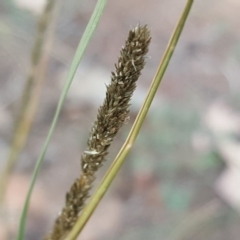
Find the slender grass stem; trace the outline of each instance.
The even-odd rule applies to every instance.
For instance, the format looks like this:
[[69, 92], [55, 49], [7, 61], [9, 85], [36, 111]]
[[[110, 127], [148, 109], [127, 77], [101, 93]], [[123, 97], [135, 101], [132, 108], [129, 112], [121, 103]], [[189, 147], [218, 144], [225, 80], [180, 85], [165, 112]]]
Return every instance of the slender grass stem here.
[[110, 168], [103, 179], [100, 185], [96, 191], [93, 195], [89, 202], [83, 210], [81, 215], [75, 225], [71, 231], [65, 239], [66, 240], [75, 240], [78, 236], [92, 214], [105, 194], [121, 167], [124, 162], [127, 155], [132, 147], [135, 140], [139, 132], [153, 100], [157, 90], [166, 70], [176, 46], [193, 3], [193, 0], [188, 0], [184, 10], [170, 40], [166, 50], [162, 59], [160, 63], [156, 74], [151, 85], [146, 98], [143, 105], [140, 110], [138, 114], [131, 130], [125, 142], [114, 161]]
[[18, 234], [17, 240], [25, 240], [25, 230], [26, 220], [30, 202], [31, 197], [37, 177], [44, 158], [49, 144], [57, 123], [58, 119], [63, 103], [65, 99], [78, 67], [86, 48], [97, 26], [106, 4], [107, 0], [98, 0], [98, 1], [89, 22], [80, 41], [73, 60], [68, 73], [67, 78], [62, 91], [58, 104], [52, 123], [47, 136], [41, 152], [36, 164], [32, 177], [32, 179], [28, 191], [25, 201], [21, 216]]
[[48, 55], [45, 50], [45, 46], [49, 40], [51, 42], [49, 31], [49, 26], [51, 26], [51, 19], [55, 6], [56, 0], [48, 0], [44, 11], [42, 15], [39, 20], [37, 33], [34, 46], [32, 51], [31, 62], [30, 67], [22, 97], [18, 115], [15, 125], [14, 133], [13, 134], [10, 147], [9, 154], [6, 164], [0, 179], [0, 203], [3, 203], [7, 184], [8, 184], [9, 177], [22, 150], [24, 147], [26, 142], [32, 125], [39, 100], [44, 83], [46, 68], [43, 68], [44, 61], [47, 61]]
[[212, 200], [206, 204], [195, 211], [186, 216], [176, 228], [177, 229], [173, 230], [167, 240], [176, 240], [193, 239], [196, 232], [200, 229], [205, 226], [209, 226], [209, 223], [214, 220], [222, 214], [223, 208], [222, 204], [220, 200], [216, 198]]

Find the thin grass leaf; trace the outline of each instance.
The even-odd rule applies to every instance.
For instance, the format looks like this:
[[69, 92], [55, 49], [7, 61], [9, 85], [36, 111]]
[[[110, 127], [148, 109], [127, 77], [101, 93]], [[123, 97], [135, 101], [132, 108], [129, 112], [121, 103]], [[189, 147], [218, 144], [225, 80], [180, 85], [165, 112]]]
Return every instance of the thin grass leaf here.
[[103, 179], [100, 185], [96, 191], [93, 195], [89, 202], [83, 210], [78, 220], [73, 228], [65, 240], [75, 240], [78, 236], [92, 214], [108, 189], [119, 170], [124, 162], [127, 155], [132, 147], [135, 140], [141, 128], [143, 122], [147, 114], [156, 92], [167, 68], [169, 63], [182, 31], [194, 0], [189, 0], [186, 4], [185, 8], [169, 42], [168, 46], [160, 63], [156, 74], [153, 80], [143, 105], [140, 110], [131, 130], [123, 146], [119, 152], [113, 163]]
[[78, 67], [86, 48], [98, 24], [103, 11], [106, 4], [107, 0], [98, 0], [92, 15], [88, 24], [81, 39], [77, 49], [72, 63], [69, 70], [66, 81], [63, 88], [58, 104], [53, 120], [46, 139], [44, 144], [40, 155], [38, 159], [33, 173], [32, 178], [25, 201], [21, 216], [18, 234], [17, 240], [25, 240], [25, 230], [26, 220], [30, 202], [31, 197], [36, 180], [41, 166], [47, 150], [49, 144], [57, 122], [63, 103], [65, 99]]

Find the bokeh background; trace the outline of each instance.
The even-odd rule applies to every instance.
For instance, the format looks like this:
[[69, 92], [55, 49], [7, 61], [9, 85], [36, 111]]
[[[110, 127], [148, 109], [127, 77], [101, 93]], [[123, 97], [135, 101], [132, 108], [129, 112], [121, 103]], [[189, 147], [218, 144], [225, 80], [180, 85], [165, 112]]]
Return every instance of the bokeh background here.
[[[104, 198], [83, 232], [80, 239], [85, 240], [163, 240], [238, 240], [240, 235], [240, 94], [240, 33], [239, 0], [196, 0], [172, 60], [135, 145], [121, 171], [110, 190]], [[80, 164], [80, 157], [86, 146], [86, 140], [97, 110], [105, 95], [105, 86], [109, 81], [111, 72], [130, 28], [139, 23], [148, 24], [151, 30], [152, 40], [146, 66], [139, 81], [132, 103], [129, 123], [122, 130], [113, 144], [108, 160], [98, 175], [97, 185], [124, 141], [143, 100], [171, 34], [185, 4], [186, 0], [125, 0], [117, 1], [109, 0], [98, 28], [88, 47], [70, 90], [40, 173], [33, 195], [27, 226], [26, 240], [41, 239], [50, 229], [64, 202], [64, 196], [74, 179], [79, 176]], [[4, 209], [1, 209], [0, 228], [0, 240], [15, 239], [21, 210], [34, 165], [39, 154], [54, 114], [67, 72], [80, 38], [85, 28], [96, 2], [92, 0], [69, 0], [62, 2], [57, 24], [53, 47], [51, 50], [46, 79], [40, 104], [29, 138], [12, 174], [8, 187]], [[37, 22], [45, 4], [45, 0], [0, 0], [0, 169], [6, 163], [14, 122], [30, 63], [30, 56], [35, 37]]]

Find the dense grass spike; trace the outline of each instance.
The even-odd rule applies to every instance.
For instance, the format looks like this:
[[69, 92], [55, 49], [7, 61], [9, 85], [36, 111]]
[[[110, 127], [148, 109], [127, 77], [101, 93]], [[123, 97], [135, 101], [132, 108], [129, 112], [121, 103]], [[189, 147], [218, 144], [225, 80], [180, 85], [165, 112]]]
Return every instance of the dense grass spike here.
[[82, 174], [80, 178], [75, 180], [69, 192], [67, 193], [65, 206], [62, 210], [55, 222], [52, 232], [44, 239], [48, 240], [58, 240], [63, 238], [69, 232], [76, 222], [80, 212], [84, 206], [86, 200], [89, 196], [89, 193], [95, 178], [95, 174], [102, 165], [105, 160], [105, 156], [108, 154], [108, 150], [112, 142], [119, 130], [126, 121], [129, 115], [129, 103], [136, 86], [136, 82], [140, 75], [145, 63], [145, 58], [151, 38], [150, 37], [150, 33], [147, 27], [139, 25], [130, 31], [124, 48], [122, 48], [118, 62], [115, 66], [115, 72], [112, 72], [111, 83], [107, 86], [106, 95], [103, 105], [99, 107], [97, 118], [93, 125], [87, 144], [87, 148], [81, 158], [81, 162]]

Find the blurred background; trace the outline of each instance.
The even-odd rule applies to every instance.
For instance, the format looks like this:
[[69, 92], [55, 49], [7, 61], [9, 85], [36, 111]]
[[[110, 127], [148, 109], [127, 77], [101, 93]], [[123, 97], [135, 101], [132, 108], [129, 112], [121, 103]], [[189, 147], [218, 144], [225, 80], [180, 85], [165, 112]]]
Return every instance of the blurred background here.
[[[81, 240], [163, 240], [227, 240], [238, 240], [240, 235], [240, 98], [240, 33], [239, 0], [196, 0], [172, 60], [134, 147], [116, 180], [81, 235]], [[127, 0], [117, 1], [109, 0], [99, 25], [88, 47], [75, 78], [60, 116], [58, 124], [45, 158], [33, 195], [27, 225], [26, 240], [41, 239], [51, 228], [53, 222], [63, 205], [65, 194], [74, 180], [79, 176], [80, 164], [80, 157], [86, 146], [86, 141], [99, 106], [105, 96], [105, 86], [110, 80], [110, 74], [119, 55], [119, 51], [124, 44], [129, 30], [137, 24], [148, 24], [151, 30], [152, 40], [146, 66], [139, 81], [132, 103], [129, 123], [123, 128], [112, 146], [108, 160], [99, 173], [96, 184], [98, 184], [123, 143], [141, 105], [165, 48], [186, 1], [182, 0]], [[53, 45], [51, 49], [41, 101], [26, 145], [18, 160], [10, 179], [7, 189], [5, 205], [1, 210], [0, 225], [0, 240], [15, 239], [22, 207], [33, 169], [52, 120], [68, 69], [77, 46], [95, 5], [96, 1], [90, 0], [67, 0], [60, 3]], [[37, 22], [43, 10], [46, 0], [0, 0], [0, 166], [1, 170], [6, 162], [19, 103], [29, 69], [31, 52], [36, 34]]]

